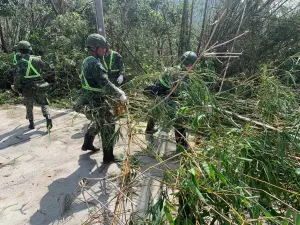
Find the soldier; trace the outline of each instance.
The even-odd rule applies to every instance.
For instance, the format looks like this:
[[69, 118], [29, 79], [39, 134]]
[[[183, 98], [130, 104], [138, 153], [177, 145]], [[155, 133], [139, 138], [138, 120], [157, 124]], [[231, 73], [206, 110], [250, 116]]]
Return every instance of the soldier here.
[[17, 63], [17, 69], [16, 74], [14, 78], [14, 89], [20, 93], [24, 96], [24, 101], [26, 108], [26, 117], [29, 121], [29, 129], [34, 129], [33, 104], [35, 102], [41, 105], [43, 115], [46, 119], [48, 129], [52, 129], [52, 120], [51, 120], [48, 108], [48, 102], [46, 97], [46, 93], [45, 88], [50, 85], [46, 82], [45, 82], [41, 75], [41, 71], [44, 63], [39, 57], [33, 56], [29, 54], [32, 49], [30, 43], [26, 41], [20, 41], [17, 47], [20, 52], [21, 58]]
[[110, 49], [109, 47], [109, 43], [107, 42], [106, 41], [105, 49], [105, 53], [101, 58], [100, 56], [100, 61], [104, 67], [107, 72], [108, 76], [112, 83], [118, 86], [122, 84], [124, 80], [125, 70], [123, 59], [121, 55], [117, 52]]
[[[192, 65], [196, 62], [197, 58], [196, 53], [190, 51], [186, 51], [181, 57], [181, 66], [167, 70], [163, 73], [159, 80], [154, 83], [146, 88], [144, 93], [149, 96], [158, 97], [159, 102], [164, 98], [169, 95], [178, 82], [180, 83], [176, 89], [164, 103], [166, 107], [165, 107], [171, 119], [174, 120], [175, 135], [175, 139], [177, 144], [177, 152], [180, 146], [187, 150], [188, 146], [188, 142], [186, 140], [186, 129], [182, 126], [182, 122], [183, 118], [176, 118], [175, 120], [176, 110], [178, 107], [176, 103], [173, 99], [180, 97], [182, 93], [188, 89], [190, 80], [186, 74], [187, 72], [192, 70]], [[145, 132], [148, 139], [153, 139], [151, 136], [157, 131], [155, 128], [155, 119], [152, 115], [149, 119]]]
[[103, 159], [103, 163], [108, 163], [116, 161], [116, 160], [113, 154], [113, 150], [115, 143], [115, 118], [113, 110], [113, 105], [116, 101], [116, 97], [120, 99], [122, 102], [126, 102], [126, 96], [124, 91], [114, 85], [109, 79], [105, 69], [100, 62], [99, 58], [104, 56], [106, 49], [106, 39], [102, 36], [98, 34], [90, 34], [86, 41], [86, 46], [88, 49], [88, 55], [82, 64], [82, 71], [80, 76], [82, 87], [81, 94], [75, 103], [74, 106], [75, 111], [84, 113], [91, 122], [85, 135], [84, 142], [81, 149], [84, 151], [90, 150], [94, 152], [99, 151], [99, 148], [94, 147], [93, 142], [96, 135], [100, 132], [101, 136], [102, 146], [104, 154]]

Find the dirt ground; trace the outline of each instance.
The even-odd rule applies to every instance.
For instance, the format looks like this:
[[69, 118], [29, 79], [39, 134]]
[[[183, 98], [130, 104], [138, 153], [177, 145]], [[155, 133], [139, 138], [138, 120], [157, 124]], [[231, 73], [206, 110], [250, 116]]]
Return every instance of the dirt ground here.
[[[77, 185], [84, 177], [91, 178], [113, 177], [121, 174], [122, 164], [111, 164], [107, 166], [102, 165], [102, 151], [95, 154], [81, 151], [81, 146], [88, 122], [84, 116], [67, 110], [51, 110], [54, 127], [49, 135], [47, 131], [45, 121], [42, 116], [40, 108], [34, 108], [36, 130], [28, 130], [28, 122], [25, 118], [25, 108], [21, 106], [0, 106], [0, 112], [0, 200], [0, 224], [7, 225], [21, 225], [25, 224], [36, 225], [59, 224], [83, 224], [89, 218], [88, 210], [92, 206], [100, 206], [107, 209], [106, 215], [96, 224], [109, 224], [113, 213], [118, 182], [114, 183], [106, 183], [105, 189], [100, 181], [94, 182], [91, 186], [90, 193], [85, 193], [85, 199]], [[148, 170], [149, 176], [141, 179], [144, 186], [140, 188], [138, 197], [134, 208], [145, 214], [145, 208], [150, 195], [149, 187], [155, 187], [151, 192], [151, 196], [158, 191], [159, 184], [156, 180], [163, 174]], [[122, 139], [117, 144], [114, 152], [117, 156], [124, 154], [128, 144]], [[147, 157], [139, 157], [139, 161], [143, 164], [143, 171], [158, 162]], [[99, 137], [94, 144], [99, 147]], [[126, 138], [126, 133], [122, 132]]]

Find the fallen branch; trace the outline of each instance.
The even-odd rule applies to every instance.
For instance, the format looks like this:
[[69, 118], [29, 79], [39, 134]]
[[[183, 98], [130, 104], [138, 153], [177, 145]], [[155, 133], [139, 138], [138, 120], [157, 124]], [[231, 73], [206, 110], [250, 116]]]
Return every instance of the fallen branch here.
[[227, 110], [222, 110], [218, 109], [215, 107], [213, 107], [219, 111], [219, 112], [223, 112], [228, 115], [233, 116], [244, 121], [251, 123], [253, 123], [258, 126], [272, 130], [277, 132], [281, 132], [283, 131], [278, 128], [276, 128], [268, 124], [260, 122], [244, 116], [238, 114]]

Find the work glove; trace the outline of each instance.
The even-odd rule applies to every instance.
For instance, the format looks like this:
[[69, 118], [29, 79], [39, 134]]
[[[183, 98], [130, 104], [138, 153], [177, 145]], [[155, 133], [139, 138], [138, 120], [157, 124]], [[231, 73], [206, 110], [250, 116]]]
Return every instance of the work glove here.
[[118, 84], [122, 84], [124, 80], [124, 79], [123, 75], [120, 75], [117, 79]]
[[125, 93], [124, 92], [121, 94], [120, 101], [125, 102], [126, 102], [127, 98]]

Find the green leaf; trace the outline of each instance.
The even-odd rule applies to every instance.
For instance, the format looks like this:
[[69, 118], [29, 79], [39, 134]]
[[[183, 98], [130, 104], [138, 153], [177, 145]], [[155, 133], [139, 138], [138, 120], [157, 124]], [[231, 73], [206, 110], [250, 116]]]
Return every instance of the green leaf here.
[[209, 165], [205, 162], [203, 162], [202, 164], [204, 171], [208, 174], [206, 175], [210, 176], [210, 172]]
[[195, 170], [196, 169], [192, 168], [188, 171], [194, 176], [196, 175], [196, 174]]
[[216, 179], [215, 175], [214, 170], [211, 164], [209, 164], [210, 175], [213, 180], [216, 181]]
[[171, 87], [164, 81], [162, 77], [160, 77], [159, 80], [161, 83], [162, 84], [166, 87], [169, 88]]
[[295, 225], [300, 225], [300, 213], [299, 215], [296, 211], [294, 214], [294, 221]]
[[228, 183], [226, 179], [222, 173], [213, 165], [212, 166], [213, 168], [219, 178], [219, 180], [220, 178], [222, 182], [228, 187], [229, 187]]
[[287, 218], [283, 221], [282, 225], [289, 225], [289, 218], [291, 217], [291, 213], [292, 213], [290, 209], [288, 209], [285, 217]]
[[250, 127], [250, 124], [246, 124], [245, 130], [246, 132], [249, 131]]
[[254, 159], [250, 159], [242, 157], [236, 157], [236, 158], [246, 161], [252, 162], [253, 160]]
[[174, 221], [169, 209], [166, 205], [164, 208], [164, 211], [168, 220], [170, 225], [174, 225]]
[[190, 187], [192, 187], [199, 198], [202, 202], [206, 203], [206, 201], [204, 197], [197, 187], [196, 187], [194, 183], [190, 182]]
[[202, 165], [203, 168], [207, 175], [215, 181], [216, 180], [214, 171], [210, 163], [209, 165], [207, 162], [203, 162]]
[[255, 205], [252, 209], [252, 218], [254, 219], [258, 219], [261, 211], [261, 208], [257, 205]]
[[197, 173], [195, 169], [193, 168], [192, 167], [189, 171], [192, 175], [192, 179], [195, 186], [198, 187], [199, 185], [199, 183], [196, 176]]
[[300, 168], [296, 168], [295, 171], [297, 175], [300, 175]]
[[271, 215], [271, 213], [266, 210], [263, 206], [260, 206], [260, 207], [262, 210], [265, 216], [271, 221], [277, 224], [281, 225], [281, 223]]

